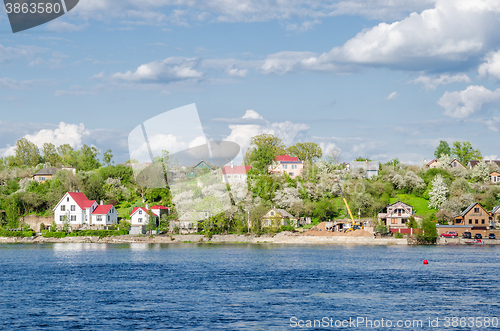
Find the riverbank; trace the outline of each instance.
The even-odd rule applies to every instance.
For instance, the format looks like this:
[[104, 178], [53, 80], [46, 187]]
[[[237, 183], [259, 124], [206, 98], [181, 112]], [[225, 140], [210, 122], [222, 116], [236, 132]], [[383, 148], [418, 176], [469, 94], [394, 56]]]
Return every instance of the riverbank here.
[[194, 243], [214, 243], [218, 244], [229, 243], [264, 244], [341, 244], [364, 245], [407, 245], [407, 239], [385, 238], [379, 238], [364, 236], [357, 237], [351, 236], [303, 236], [296, 233], [286, 232], [282, 232], [273, 236], [267, 235], [258, 236], [254, 235], [214, 235], [210, 238], [200, 235], [156, 235], [152, 237], [148, 236], [125, 235], [100, 238], [96, 236], [67, 237], [63, 238], [46, 238], [41, 236], [24, 238], [6, 237], [0, 237], [0, 243], [111, 243], [150, 243], [171, 244]]

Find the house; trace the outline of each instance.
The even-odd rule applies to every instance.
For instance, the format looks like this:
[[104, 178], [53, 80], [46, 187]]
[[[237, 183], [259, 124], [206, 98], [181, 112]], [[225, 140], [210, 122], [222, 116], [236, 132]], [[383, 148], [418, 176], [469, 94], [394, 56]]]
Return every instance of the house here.
[[101, 204], [92, 212], [91, 217], [91, 221], [90, 225], [93, 226], [106, 227], [110, 225], [117, 224], [118, 213], [116, 209], [113, 205], [103, 205]]
[[450, 164], [449, 164], [451, 168], [457, 168], [465, 170], [467, 170], [467, 167], [463, 165], [460, 161], [455, 158], [452, 160], [451, 160]]
[[261, 226], [264, 227], [273, 226], [277, 227], [290, 225], [297, 226], [297, 221], [298, 219], [286, 211], [282, 209], [272, 208], [266, 214], [261, 217]]
[[247, 183], [247, 172], [251, 170], [251, 166], [234, 166], [232, 162], [231, 161], [231, 166], [225, 166], [222, 170], [222, 182], [227, 184], [236, 183]]
[[[471, 169], [475, 167], [480, 161], [476, 160], [471, 160], [473, 161], [469, 161], [467, 165], [469, 169]], [[490, 163], [494, 163], [498, 166], [500, 167], [500, 160], [485, 160], [486, 165], [487, 164]]]
[[76, 192], [67, 192], [59, 201], [53, 209], [54, 215], [54, 222], [58, 227], [64, 225], [66, 221], [72, 229], [76, 229], [80, 228], [85, 224], [90, 224], [91, 220], [91, 216], [98, 206], [97, 202], [94, 200], [89, 200], [84, 193]]
[[487, 230], [490, 226], [490, 215], [478, 202], [473, 203], [459, 215], [454, 217], [454, 225], [472, 225], [472, 230]]
[[407, 204], [400, 201], [388, 205], [379, 211], [378, 215], [378, 219], [385, 223], [389, 228], [407, 228], [406, 224], [408, 220], [408, 218], [414, 215], [414, 208], [410, 205]]
[[490, 172], [489, 179], [490, 177], [490, 182], [493, 184], [498, 184], [500, 181], [500, 173], [495, 171], [491, 173]]
[[268, 169], [270, 173], [275, 173], [281, 175], [286, 173], [293, 179], [302, 174], [303, 168], [303, 162], [297, 157], [292, 157], [288, 155], [278, 155]]
[[156, 205], [150, 208], [151, 212], [157, 216], [160, 220], [163, 215], [167, 215], [167, 217], [170, 213], [170, 208], [168, 207]]
[[198, 174], [206, 172], [215, 170], [215, 168], [213, 167], [202, 159], [202, 160], [192, 167], [191, 166], [191, 170], [188, 172], [187, 177], [190, 178], [196, 177]]
[[146, 234], [146, 227], [149, 223], [151, 218], [154, 218], [156, 224], [158, 220], [158, 216], [151, 211], [147, 207], [134, 207], [130, 215], [130, 220], [131, 225], [130, 229], [129, 234]]
[[76, 172], [76, 168], [68, 167], [64, 167], [60, 169], [53, 167], [46, 167], [48, 168], [43, 168], [41, 169], [36, 173], [32, 176], [32, 180], [39, 182], [44, 182], [53, 178], [57, 171], [62, 170], [71, 171], [74, 175]]
[[170, 222], [170, 231], [174, 231], [175, 227], [179, 229], [179, 233], [183, 234], [194, 233], [198, 232], [198, 222], [208, 219], [209, 215], [208, 212], [201, 212], [191, 211], [189, 212], [185, 212], [176, 220]]
[[[458, 159], [455, 158], [450, 161], [449, 166], [452, 168], [458, 168], [462, 169], [467, 170], [467, 167], [462, 164]], [[438, 167], [441, 163], [440, 162], [438, 159], [434, 159], [427, 163], [426, 167], [430, 169]]]
[[351, 161], [347, 166], [347, 168], [351, 170], [362, 169], [365, 171], [365, 178], [370, 178], [378, 175], [379, 167], [379, 162], [377, 161]]

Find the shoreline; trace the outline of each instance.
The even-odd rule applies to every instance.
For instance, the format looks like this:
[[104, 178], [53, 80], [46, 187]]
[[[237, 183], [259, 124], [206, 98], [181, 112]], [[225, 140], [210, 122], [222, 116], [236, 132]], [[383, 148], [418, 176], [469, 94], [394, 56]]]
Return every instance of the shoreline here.
[[0, 237], [0, 243], [18, 243], [22, 244], [31, 243], [91, 243], [114, 244], [132, 243], [165, 244], [200, 243], [227, 244], [290, 244], [294, 245], [301, 244], [336, 244], [343, 245], [347, 244], [352, 245], [408, 245], [407, 239], [364, 237], [336, 236], [303, 236], [295, 234], [284, 234], [280, 233], [274, 236], [262, 235], [263, 236], [249, 235], [236, 235], [232, 234], [224, 235], [214, 235], [210, 238], [198, 234], [175, 235], [142, 236], [130, 235], [126, 235], [100, 238], [96, 236], [67, 237], [63, 238], [47, 238], [42, 236], [21, 238], [15, 237]]

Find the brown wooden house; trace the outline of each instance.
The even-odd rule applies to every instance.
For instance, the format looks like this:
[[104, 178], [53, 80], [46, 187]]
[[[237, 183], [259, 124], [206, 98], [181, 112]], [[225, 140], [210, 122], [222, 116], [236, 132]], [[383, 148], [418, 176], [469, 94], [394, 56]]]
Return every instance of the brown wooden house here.
[[478, 202], [473, 203], [459, 215], [454, 217], [454, 225], [471, 225], [473, 230], [485, 230], [489, 229], [490, 225], [490, 213], [483, 208]]
[[414, 212], [414, 208], [410, 205], [404, 203], [400, 201], [388, 205], [380, 210], [378, 214], [378, 218], [388, 226], [391, 228], [407, 228], [406, 224], [409, 217], [413, 216]]

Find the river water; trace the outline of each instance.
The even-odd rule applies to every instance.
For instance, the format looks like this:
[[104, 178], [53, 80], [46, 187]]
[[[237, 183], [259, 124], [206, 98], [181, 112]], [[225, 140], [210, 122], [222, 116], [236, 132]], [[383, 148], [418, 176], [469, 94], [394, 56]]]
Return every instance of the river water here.
[[[500, 305], [500, 248], [473, 246], [329, 246], [175, 244], [2, 244], [0, 248], [0, 311], [1, 329], [10, 330], [243, 330], [283, 330], [316, 329], [387, 330], [438, 330], [499, 329]], [[430, 262], [427, 266], [422, 263], [425, 258]]]

